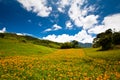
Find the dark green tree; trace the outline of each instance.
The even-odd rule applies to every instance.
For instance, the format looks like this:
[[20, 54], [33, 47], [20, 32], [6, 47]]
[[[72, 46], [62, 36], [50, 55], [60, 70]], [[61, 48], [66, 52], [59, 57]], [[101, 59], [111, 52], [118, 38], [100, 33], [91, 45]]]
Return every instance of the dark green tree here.
[[65, 49], [72, 48], [72, 46], [71, 42], [66, 42], [61, 45], [61, 49]]
[[5, 35], [2, 33], [0, 33], [0, 38], [4, 38]]
[[66, 42], [62, 44], [61, 45], [61, 49], [65, 49], [72, 48], [79, 48], [80, 46], [79, 47], [79, 42], [75, 40], [74, 40], [70, 42]]
[[120, 32], [114, 32], [112, 38], [114, 46], [115, 45], [120, 45]]
[[72, 48], [79, 48], [80, 46], [79, 47], [79, 42], [75, 40], [74, 40], [70, 43], [72, 43]]
[[100, 47], [101, 45], [102, 49], [103, 50], [107, 50], [111, 48], [112, 48], [112, 31], [113, 30], [109, 29], [104, 32], [97, 35], [97, 36], [93, 41], [93, 47]]

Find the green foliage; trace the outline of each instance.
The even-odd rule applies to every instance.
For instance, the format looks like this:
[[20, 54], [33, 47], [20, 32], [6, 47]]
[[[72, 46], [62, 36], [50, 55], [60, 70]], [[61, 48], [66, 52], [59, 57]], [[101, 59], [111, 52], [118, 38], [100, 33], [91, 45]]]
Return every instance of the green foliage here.
[[93, 47], [102, 47], [101, 51], [102, 50], [107, 50], [113, 48], [113, 45], [119, 45], [120, 43], [120, 32], [115, 32], [113, 33], [111, 29], [109, 29], [104, 32], [97, 35], [97, 36], [93, 41]]
[[61, 45], [61, 49], [65, 49], [72, 48], [72, 46], [71, 42], [66, 42]]
[[79, 42], [74, 40], [71, 42], [66, 42], [62, 44], [61, 45], [61, 49], [65, 49], [72, 48], [80, 48]]
[[70, 43], [72, 43], [72, 48], [79, 48], [80, 46], [78, 41], [74, 40]]
[[120, 32], [115, 32], [113, 35], [113, 39], [112, 37], [113, 41], [113, 44], [117, 45], [120, 44]]
[[4, 38], [5, 35], [2, 33], [0, 33], [0, 38]]

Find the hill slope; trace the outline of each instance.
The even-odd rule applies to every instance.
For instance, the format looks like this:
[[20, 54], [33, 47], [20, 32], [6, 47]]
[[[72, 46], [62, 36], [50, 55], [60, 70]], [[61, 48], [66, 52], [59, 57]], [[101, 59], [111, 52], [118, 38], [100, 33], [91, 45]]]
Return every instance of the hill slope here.
[[23, 35], [17, 35], [13, 33], [0, 33], [0, 38], [3, 39], [16, 41], [22, 43], [30, 43], [38, 45], [40, 45], [52, 48], [60, 48], [60, 43], [54, 42], [48, 40], [44, 40], [36, 38], [31, 36]]
[[[0, 57], [8, 56], [23, 55], [28, 55], [26, 56], [31, 55], [39, 55], [39, 54], [41, 55], [50, 53], [54, 51], [55, 50], [56, 50], [55, 48], [51, 48], [49, 47], [51, 43], [52, 44], [55, 45], [51, 47], [57, 46], [58, 45], [53, 43], [55, 42], [52, 43], [52, 41], [49, 45], [48, 43], [48, 47], [46, 46], [45, 45], [47, 41], [43, 40], [39, 40], [39, 39], [28, 36], [19, 36], [15, 34], [6, 33], [2, 34], [0, 32]], [[41, 44], [39, 43], [37, 43], [37, 41], [39, 42], [41, 41]], [[27, 38], [31, 38], [31, 40], [29, 39]], [[44, 41], [44, 43], [42, 43], [43, 41]]]

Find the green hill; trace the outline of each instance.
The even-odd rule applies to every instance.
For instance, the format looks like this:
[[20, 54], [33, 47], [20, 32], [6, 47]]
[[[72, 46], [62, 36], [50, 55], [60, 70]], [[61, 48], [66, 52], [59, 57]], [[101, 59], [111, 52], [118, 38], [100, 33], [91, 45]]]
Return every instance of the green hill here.
[[53, 52], [53, 51], [57, 49], [54, 48], [59, 48], [59, 43], [52, 42], [47, 40], [42, 40], [29, 36], [19, 36], [15, 34], [9, 33], [0, 33], [0, 56], [2, 57], [6, 56], [21, 55], [33, 55], [38, 54], [36, 55], [40, 54], [41, 55]]
[[31, 36], [25, 35], [17, 35], [14, 33], [0, 33], [0, 37], [1, 39], [12, 40], [16, 42], [16, 41], [22, 43], [30, 43], [38, 45], [40, 45], [52, 48], [60, 48], [60, 43], [54, 42], [48, 40], [44, 40], [36, 38]]

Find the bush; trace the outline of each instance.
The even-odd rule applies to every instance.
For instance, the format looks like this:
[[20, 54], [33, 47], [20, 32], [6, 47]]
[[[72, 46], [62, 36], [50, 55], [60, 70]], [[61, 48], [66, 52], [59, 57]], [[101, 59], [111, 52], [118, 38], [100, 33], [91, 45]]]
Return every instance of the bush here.
[[65, 49], [72, 48], [80, 48], [79, 42], [74, 40], [71, 42], [66, 42], [61, 45], [61, 49]]
[[2, 33], [0, 33], [0, 38], [4, 38], [5, 35]]
[[67, 43], [63, 43], [61, 46], [61, 49], [65, 49], [72, 48], [72, 44], [69, 42], [65, 42]]

